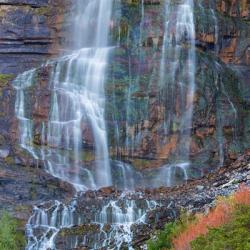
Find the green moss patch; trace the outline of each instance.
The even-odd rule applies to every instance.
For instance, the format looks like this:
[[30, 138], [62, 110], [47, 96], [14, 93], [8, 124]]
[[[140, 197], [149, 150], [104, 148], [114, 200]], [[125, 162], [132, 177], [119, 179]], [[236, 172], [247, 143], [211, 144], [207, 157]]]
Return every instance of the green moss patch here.
[[3, 250], [18, 250], [23, 249], [26, 243], [25, 240], [24, 231], [19, 229], [19, 222], [15, 219], [11, 217], [8, 213], [4, 212], [0, 220], [0, 249]]
[[81, 225], [70, 228], [66, 228], [60, 231], [60, 234], [62, 237], [67, 236], [83, 235], [87, 233], [93, 232], [94, 233], [99, 231], [100, 227], [98, 224], [83, 224], [85, 225]]
[[0, 74], [0, 87], [2, 87], [6, 86], [9, 82], [9, 81], [13, 79], [15, 77], [11, 74]]

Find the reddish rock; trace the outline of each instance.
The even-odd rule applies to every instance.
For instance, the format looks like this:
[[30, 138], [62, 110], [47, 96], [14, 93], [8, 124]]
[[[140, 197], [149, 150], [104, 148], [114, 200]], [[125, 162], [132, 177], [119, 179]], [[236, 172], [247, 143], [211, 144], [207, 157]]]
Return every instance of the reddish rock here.
[[110, 187], [105, 187], [100, 189], [100, 192], [105, 196], [109, 195], [115, 192], [115, 190], [112, 186]]
[[245, 152], [247, 156], [250, 156], [250, 148], [245, 151]]

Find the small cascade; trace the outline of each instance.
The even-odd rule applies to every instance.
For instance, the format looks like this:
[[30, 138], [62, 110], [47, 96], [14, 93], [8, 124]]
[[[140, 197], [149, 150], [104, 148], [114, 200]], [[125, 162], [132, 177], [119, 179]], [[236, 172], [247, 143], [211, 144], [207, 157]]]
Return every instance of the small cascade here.
[[[237, 134], [238, 114], [237, 107], [236, 107], [231, 99], [230, 95], [227, 92], [224, 85], [222, 78], [220, 74], [218, 74], [215, 78], [215, 84], [217, 89], [218, 95], [216, 102], [216, 112], [217, 134], [217, 140], [219, 147], [219, 165], [221, 168], [224, 164], [225, 158], [225, 149], [226, 139], [224, 135], [223, 128], [226, 125], [225, 122], [226, 119], [224, 119], [225, 114], [229, 115], [230, 115], [231, 119], [230, 126], [232, 126], [234, 143], [236, 143], [237, 139]], [[216, 63], [216, 67], [218, 72], [222, 72], [223, 68], [222, 70], [220, 63]], [[225, 113], [225, 109], [229, 110]]]
[[[225, 158], [225, 149], [226, 139], [224, 135], [223, 128], [225, 125], [224, 112], [225, 114], [225, 108], [228, 109], [228, 114], [230, 113], [233, 121], [231, 125], [233, 130], [233, 138], [236, 143], [236, 137], [238, 114], [237, 108], [231, 99], [231, 98], [224, 85], [224, 82], [221, 76], [223, 69], [219, 63], [215, 61], [215, 67], [217, 72], [222, 72], [217, 74], [215, 77], [215, 85], [219, 94], [216, 103], [217, 112], [216, 110], [217, 133], [217, 140], [219, 147], [219, 165], [221, 168], [224, 164]], [[220, 50], [219, 23], [216, 11], [216, 4], [209, 4], [210, 11], [214, 25], [214, 52], [218, 57]]]
[[166, 17], [164, 38], [162, 50], [162, 56], [160, 70], [159, 88], [161, 89], [159, 98], [165, 106], [164, 130], [167, 137], [173, 132], [179, 131], [179, 139], [176, 160], [185, 162], [189, 160], [190, 134], [192, 125], [193, 107], [193, 103], [195, 87], [195, 31], [193, 11], [193, 1], [189, 0], [180, 1], [180, 3], [172, 4], [172, 1], [167, 0], [165, 3], [165, 17]]
[[114, 178], [113, 183], [119, 188], [123, 190], [134, 190], [137, 185], [138, 187], [138, 181], [142, 178], [140, 174], [141, 173], [136, 172], [130, 165], [123, 162], [117, 161], [115, 161], [114, 164], [115, 167], [112, 169], [114, 169], [116, 173], [113, 174]]
[[69, 232], [78, 228], [87, 227], [94, 227], [95, 231], [90, 234], [86, 232], [81, 235], [66, 242], [66, 249], [71, 249], [80, 246], [84, 246], [90, 249], [121, 249], [122, 246], [126, 245], [129, 249], [133, 249], [132, 247], [133, 231], [132, 226], [145, 224], [146, 220], [146, 215], [149, 211], [153, 210], [158, 206], [155, 201], [140, 199], [133, 200], [128, 193], [124, 193], [120, 196], [113, 200], [107, 201], [106, 204], [92, 205], [92, 209], [96, 212], [81, 211], [79, 214], [79, 205], [76, 198], [69, 205], [65, 205], [58, 201], [48, 207], [42, 204], [38, 207], [34, 207], [33, 214], [30, 218], [27, 224], [27, 230], [28, 244], [26, 249], [33, 250], [39, 249], [43, 250], [50, 249], [56, 249], [57, 240], [63, 235], [63, 232]]
[[180, 183], [183, 183], [183, 181], [186, 181], [191, 178], [190, 177], [189, 172], [190, 168], [190, 164], [188, 163], [179, 163], [181, 164], [172, 165], [168, 166], [170, 165], [163, 166], [159, 172], [159, 177], [160, 175], [159, 181], [160, 181], [162, 186], [166, 186], [171, 187]]
[[138, 33], [134, 34], [135, 43], [135, 47], [138, 52], [138, 59], [139, 63], [136, 67], [136, 69], [132, 69], [132, 60], [130, 54], [128, 60], [128, 65], [129, 85], [127, 90], [126, 103], [126, 114], [125, 121], [126, 119], [125, 130], [125, 150], [126, 150], [125, 154], [130, 157], [133, 157], [136, 150], [137, 142], [140, 138], [139, 139], [140, 135], [136, 133], [133, 122], [134, 118], [134, 112], [138, 112], [135, 107], [136, 105], [132, 95], [134, 92], [138, 90], [140, 84], [144, 58], [143, 43], [144, 39], [143, 34], [145, 27], [145, 13], [144, 0], [139, 1], [140, 10], [139, 8], [140, 16], [140, 21], [138, 29]]
[[214, 10], [215, 9], [211, 9], [212, 16], [214, 21], [214, 30], [215, 42], [214, 40], [215, 45], [214, 49], [216, 54], [218, 55], [220, 49], [219, 46], [219, 31], [218, 20], [216, 16], [216, 14]]
[[13, 85], [16, 90], [16, 94], [15, 111], [19, 124], [20, 137], [19, 140], [20, 145], [31, 154], [34, 158], [34, 159], [38, 159], [33, 147], [33, 121], [31, 118], [31, 110], [28, 110], [28, 105], [25, 101], [25, 95], [28, 90], [33, 86], [35, 82], [36, 71], [37, 70], [33, 69], [31, 70], [26, 72], [20, 75], [14, 80]]
[[131, 70], [132, 72], [131, 65], [131, 59], [129, 56], [129, 63], [128, 61], [129, 67], [129, 84], [127, 93], [126, 104], [126, 132], [125, 147], [128, 155], [133, 155], [134, 149], [134, 135], [129, 135], [130, 116], [131, 114], [131, 95], [132, 89]]
[[55, 242], [55, 238], [60, 230], [63, 228], [68, 228], [74, 225], [74, 219], [75, 205], [76, 205], [74, 200], [71, 205], [67, 206], [56, 200], [53, 206], [47, 208], [42, 206], [33, 208], [33, 214], [30, 218], [26, 226], [26, 232], [28, 239], [28, 244], [25, 249], [32, 250], [37, 250], [56, 249]]
[[96, 217], [95, 222], [102, 225], [102, 228], [106, 224], [111, 224], [110, 232], [107, 236], [105, 240], [100, 247], [104, 247], [103, 248], [111, 246], [115, 246], [114, 250], [115, 249], [120, 249], [124, 243], [128, 249], [132, 250], [133, 248], [131, 244], [133, 239], [132, 225], [145, 223], [146, 217], [147, 212], [156, 208], [158, 204], [154, 201], [149, 201], [145, 200], [139, 201], [124, 199], [126, 195], [122, 195], [119, 199], [115, 201], [111, 201], [105, 206], [103, 208], [100, 213]]

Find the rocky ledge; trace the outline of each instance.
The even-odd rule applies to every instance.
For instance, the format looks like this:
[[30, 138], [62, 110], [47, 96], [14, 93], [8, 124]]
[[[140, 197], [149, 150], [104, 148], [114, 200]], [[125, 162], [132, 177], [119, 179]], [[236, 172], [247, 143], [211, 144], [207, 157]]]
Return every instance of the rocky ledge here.
[[[88, 191], [77, 197], [77, 204], [73, 215], [78, 223], [72, 227], [66, 228], [62, 228], [56, 238], [56, 244], [59, 249], [72, 249], [70, 244], [73, 242], [77, 249], [89, 249], [99, 236], [100, 245], [105, 240], [103, 235], [108, 235], [116, 230], [110, 222], [98, 223], [102, 218], [103, 210], [111, 204], [115, 205], [117, 209], [126, 210], [129, 206], [133, 207], [135, 216], [142, 212], [146, 214], [144, 223], [138, 221], [129, 225], [129, 232], [133, 239], [132, 244], [135, 249], [143, 249], [145, 243], [157, 229], [161, 229], [166, 223], [175, 219], [178, 217], [180, 210], [185, 209], [191, 212], [204, 212], [214, 206], [216, 197], [229, 195], [236, 190], [242, 184], [250, 186], [250, 152], [246, 152], [231, 164], [222, 168], [220, 168], [198, 180], [190, 180], [184, 184], [170, 188], [162, 187], [155, 189], [139, 189], [133, 192], [124, 192], [111, 187], [104, 188], [97, 191]], [[70, 199], [73, 195], [74, 191], [70, 185], [50, 176], [36, 166], [25, 167], [17, 163], [11, 163], [1, 162], [0, 169], [0, 198], [1, 196], [0, 208], [10, 211], [14, 216], [26, 223], [31, 214], [32, 206], [37, 204], [40, 208], [50, 206], [53, 200], [58, 200], [63, 202], [64, 204], [71, 203]], [[118, 243], [110, 238], [110, 246]], [[85, 238], [89, 239], [86, 245], [81, 245]], [[126, 243], [121, 246], [127, 249]], [[110, 216], [108, 208], [107, 211], [107, 216]], [[115, 220], [118, 218], [112, 218], [111, 221]], [[107, 222], [111, 219], [107, 217]]]
[[58, 53], [57, 50], [63, 40], [63, 32], [61, 32], [64, 18], [64, 12], [67, 4], [66, 1], [50, 0], [0, 0], [0, 20], [1, 24], [0, 31], [0, 60], [1, 64], [0, 68], [0, 72], [6, 74], [14, 74], [14, 75], [37, 66], [52, 56]]
[[28, 219], [32, 211], [32, 206], [35, 205], [52, 200], [66, 200], [72, 196], [74, 192], [73, 188], [67, 183], [61, 181], [53, 177], [42, 170], [38, 168], [19, 165], [17, 164], [12, 164], [1, 161], [0, 164], [0, 211], [6, 210], [10, 212], [13, 216], [26, 222]]
[[[241, 156], [232, 164], [216, 170], [216, 171], [198, 180], [190, 180], [185, 184], [171, 188], [161, 187], [156, 189], [138, 190], [136, 192], [127, 194], [121, 199], [125, 200], [154, 201], [156, 205], [154, 209], [149, 210], [147, 214], [146, 224], [135, 223], [132, 228], [133, 238], [133, 246], [137, 249], [141, 249], [145, 243], [156, 230], [163, 228], [165, 224], [177, 218], [181, 210], [186, 210], [189, 212], [205, 212], [215, 205], [215, 201], [218, 196], [228, 196], [239, 188], [242, 184], [250, 186], [250, 152]], [[116, 190], [112, 188], [105, 188], [95, 192], [91, 191], [84, 194], [79, 201], [78, 207], [79, 211], [82, 211], [89, 207], [94, 208], [98, 206], [97, 204], [106, 200], [117, 200], [118, 197], [122, 197], [122, 192]], [[70, 238], [70, 232], [68, 236]]]
[[[162, 187], [155, 189], [137, 190], [134, 192], [123, 192], [111, 187], [101, 189], [97, 191], [88, 191], [77, 198], [77, 204], [75, 208], [74, 217], [78, 224], [68, 228], [62, 228], [56, 238], [56, 244], [58, 249], [72, 249], [73, 245], [77, 249], [89, 249], [93, 247], [93, 244], [97, 244], [100, 249], [106, 249], [101, 247], [103, 242], [108, 241], [109, 246], [116, 246], [119, 242], [116, 232], [124, 231], [124, 234], [119, 234], [119, 237], [133, 237], [132, 246], [136, 249], [144, 249], [145, 243], [152, 235], [157, 230], [163, 228], [166, 223], [175, 220], [179, 215], [180, 211], [184, 209], [190, 212], [204, 212], [213, 207], [218, 196], [227, 196], [239, 188], [242, 184], [250, 186], [250, 152], [240, 157], [231, 165], [218, 169], [214, 172], [198, 180], [191, 180], [182, 185], [171, 188]], [[135, 223], [126, 222], [123, 226], [117, 229], [117, 224], [119, 220], [127, 220], [129, 217], [129, 208], [133, 210], [133, 219]], [[127, 249], [129, 244], [123, 242], [120, 249]], [[144, 222], [136, 218], [145, 213]]]

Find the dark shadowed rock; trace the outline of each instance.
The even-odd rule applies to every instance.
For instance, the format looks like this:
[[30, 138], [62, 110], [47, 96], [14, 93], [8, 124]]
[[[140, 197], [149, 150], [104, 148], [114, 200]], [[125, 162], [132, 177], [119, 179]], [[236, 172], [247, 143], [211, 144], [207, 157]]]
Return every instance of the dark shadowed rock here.
[[51, 176], [42, 170], [35, 168], [18, 165], [7, 163], [6, 165], [7, 159], [6, 162], [0, 161], [0, 210], [6, 210], [10, 212], [18, 218], [26, 220], [29, 218], [31, 210], [33, 205], [38, 204], [52, 200], [66, 200], [74, 195], [74, 190], [72, 186], [67, 183], [63, 182], [58, 179]]

